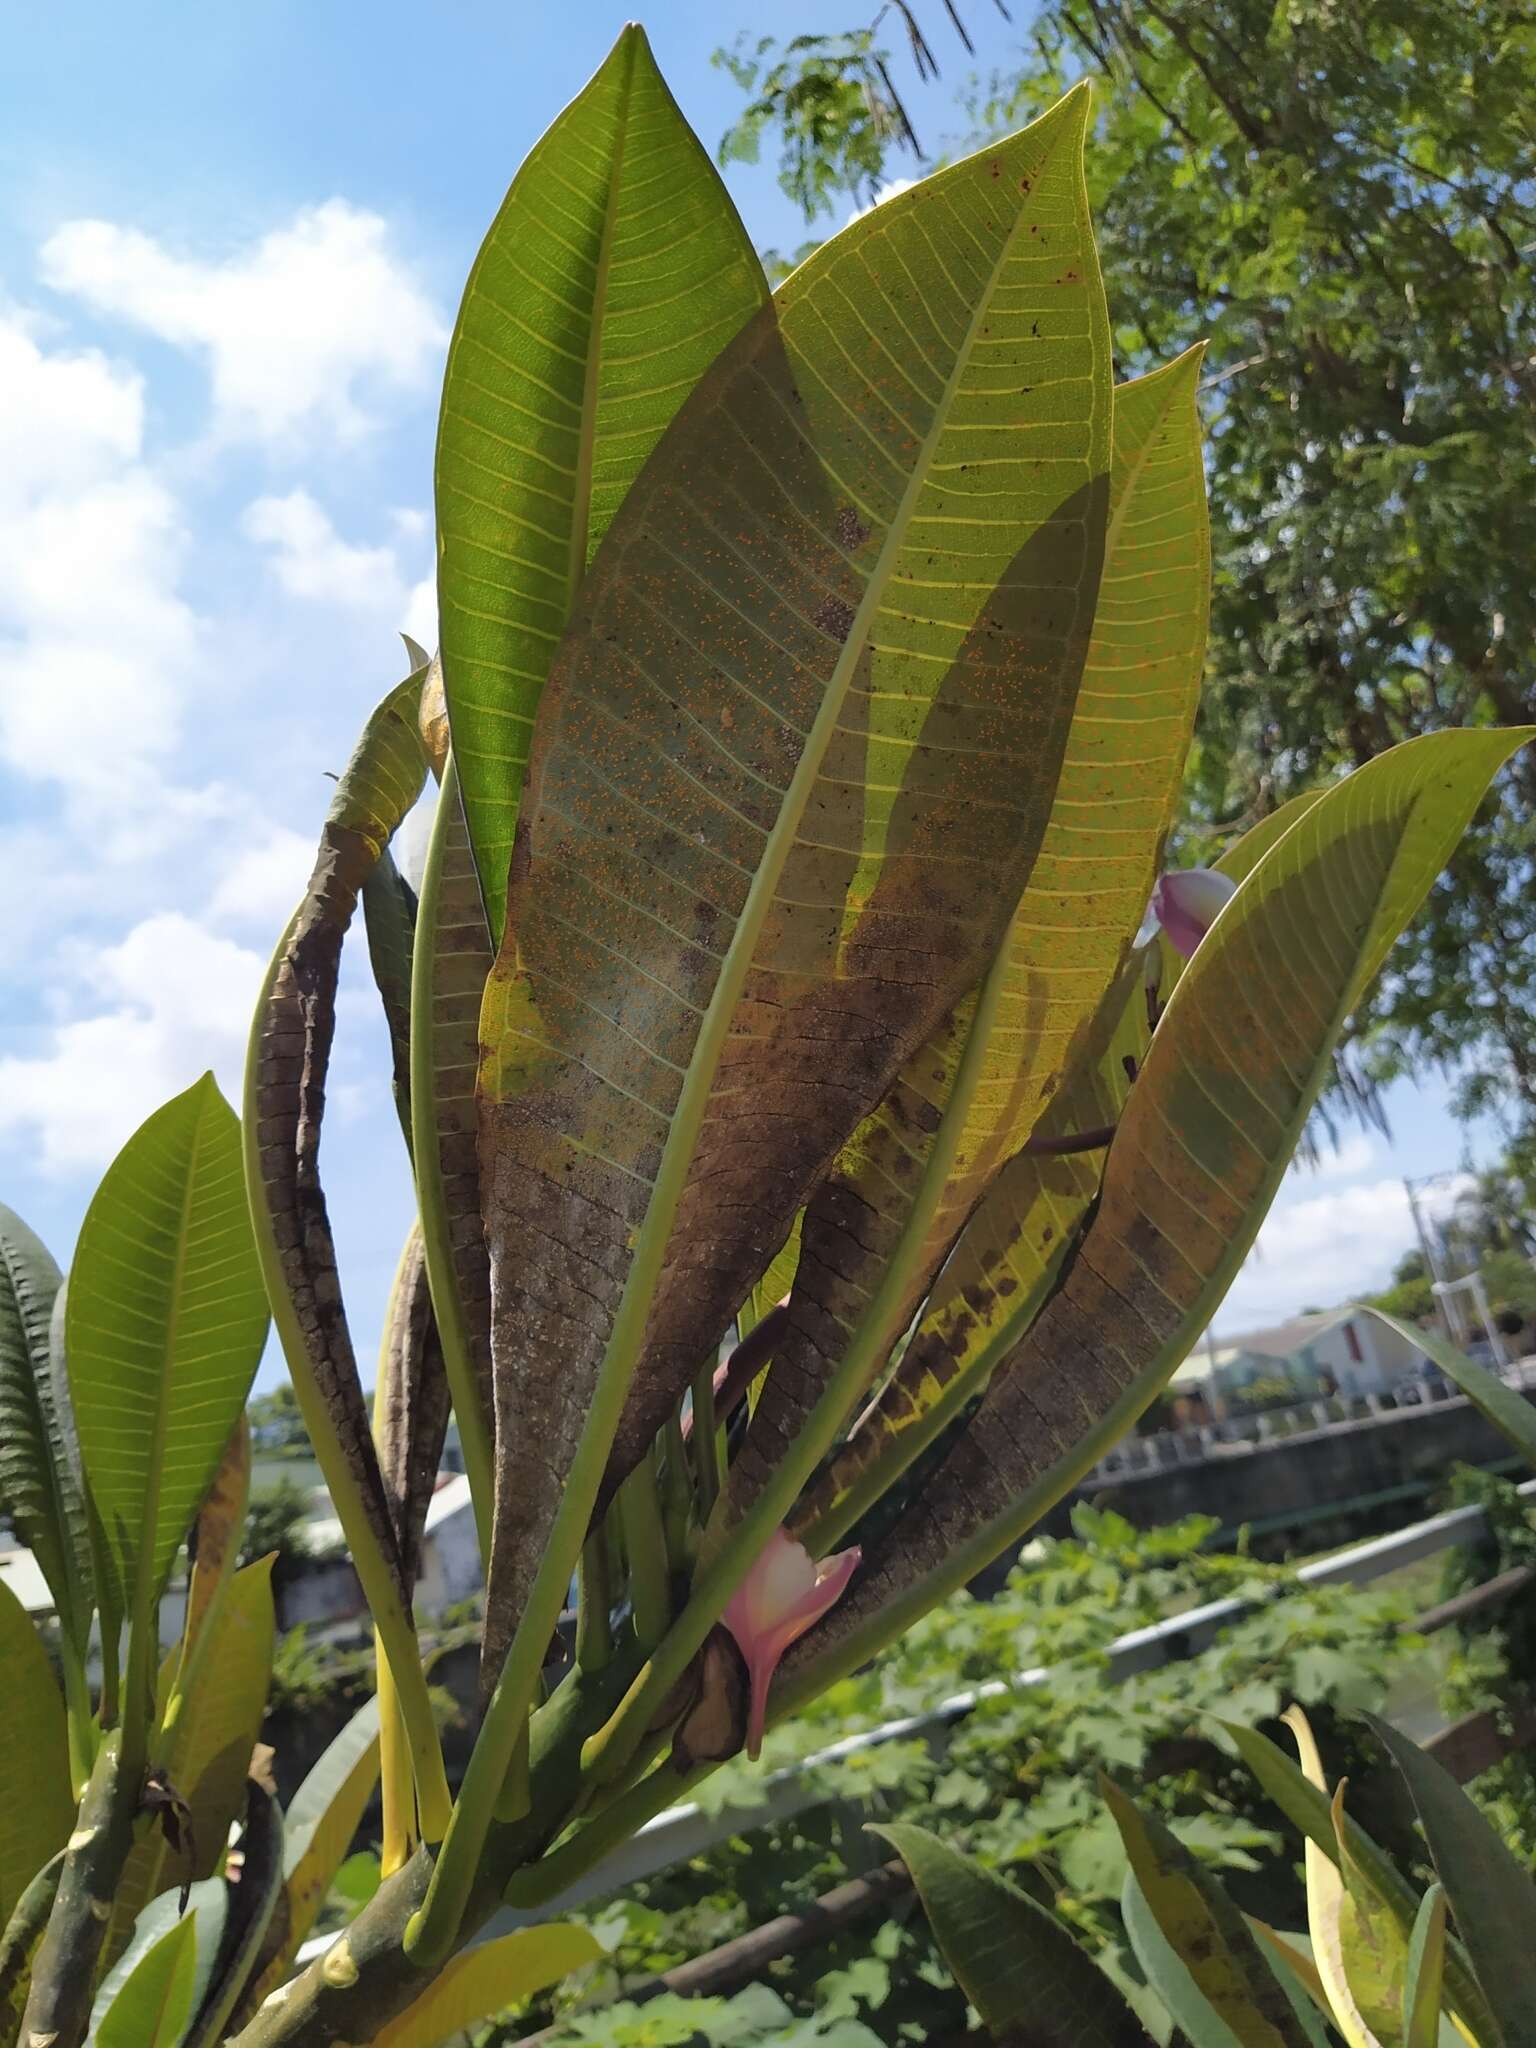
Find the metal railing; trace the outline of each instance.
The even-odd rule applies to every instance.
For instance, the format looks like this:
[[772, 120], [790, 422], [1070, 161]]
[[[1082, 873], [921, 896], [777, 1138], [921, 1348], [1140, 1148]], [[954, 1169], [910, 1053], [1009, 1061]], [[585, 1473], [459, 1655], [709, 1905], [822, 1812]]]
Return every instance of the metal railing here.
[[[1095, 1466], [1084, 1482], [1085, 1487], [1241, 1455], [1268, 1445], [1373, 1423], [1392, 1415], [1466, 1403], [1466, 1397], [1438, 1375], [1431, 1380], [1405, 1380], [1385, 1392], [1356, 1395], [1335, 1394], [1272, 1409], [1229, 1416], [1210, 1423], [1156, 1431], [1123, 1439]], [[1499, 1377], [1521, 1392], [1536, 1387], [1536, 1360], [1527, 1359], [1504, 1368]]]

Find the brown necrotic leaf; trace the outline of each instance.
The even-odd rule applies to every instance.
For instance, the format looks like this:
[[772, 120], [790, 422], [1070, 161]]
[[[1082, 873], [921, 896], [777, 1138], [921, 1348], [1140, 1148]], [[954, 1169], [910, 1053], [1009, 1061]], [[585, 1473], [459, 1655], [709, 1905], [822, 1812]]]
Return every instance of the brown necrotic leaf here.
[[1109, 519], [1093, 634], [1044, 835], [1006, 937], [1006, 977], [970, 1099], [956, 1097], [957, 1069], [975, 1018], [974, 998], [961, 1005], [906, 1063], [893, 1088], [847, 1146], [808, 1209], [787, 1330], [732, 1475], [727, 1513], [743, 1512], [815, 1405], [898, 1243], [941, 1118], [961, 1118], [958, 1148], [939, 1207], [907, 1275], [907, 1315], [917, 1308], [967, 1220], [981, 1203], [940, 1283], [942, 1302], [925, 1316], [924, 1341], [909, 1347], [892, 1398], [916, 1419], [951, 1379], [944, 1353], [962, 1365], [1005, 1319], [1020, 1336], [1017, 1264], [1049, 1249], [1067, 1215], [1040, 1214], [1052, 1195], [1097, 1186], [1097, 1163], [1015, 1159], [1042, 1120], [1058, 1135], [1113, 1120], [1116, 1104], [1072, 1127], [1058, 1118], [1068, 1076], [1097, 1067], [1086, 1048], [1097, 1030], [1099, 1055], [1126, 1006], [1122, 997], [1100, 1018], [1150, 895], [1178, 792], [1199, 689], [1209, 591], [1208, 534], [1195, 395], [1201, 352], [1197, 347], [1153, 375], [1116, 389]]
[[382, 1480], [391, 1511], [403, 1578], [409, 1595], [415, 1587], [427, 1509], [435, 1489], [449, 1417], [449, 1389], [428, 1286], [420, 1228], [412, 1225], [397, 1271], [384, 1333], [380, 1374], [375, 1393], [374, 1424]]
[[933, 179], [828, 244], [724, 353], [675, 421], [621, 508], [589, 574], [544, 697], [513, 858], [507, 930], [482, 1017], [481, 1162], [493, 1284], [499, 1488], [488, 1655], [516, 1621], [563, 1490], [672, 1130], [691, 1144], [663, 1267], [638, 1275], [651, 1310], [608, 1480], [630, 1469], [777, 1249], [829, 1160], [994, 952], [1041, 838], [1086, 650], [1102, 553], [1109, 451], [1108, 332], [1086, 216], [1079, 154], [1086, 100], [1076, 95], [1026, 133]]
[[246, 1114], [254, 1117], [260, 1198], [285, 1296], [276, 1313], [302, 1399], [306, 1380], [324, 1404], [347, 1475], [327, 1473], [328, 1484], [354, 1488], [381, 1557], [403, 1590], [392, 1516], [381, 1479], [341, 1293], [333, 1236], [319, 1170], [319, 1151], [341, 947], [363, 884], [419, 792], [426, 772], [418, 725], [423, 678], [419, 672], [394, 689], [372, 714], [335, 792], [306, 894], [273, 961], [256, 1026]]
[[1446, 859], [1493, 775], [1527, 734], [1480, 731], [1437, 734], [1391, 750], [1325, 794], [1260, 861], [1191, 961], [1157, 1030], [1113, 1141], [1096, 1207], [1052, 1294], [1017, 1351], [997, 1369], [975, 1416], [898, 1525], [868, 1553], [865, 1574], [819, 1632], [815, 1656], [853, 1657], [973, 1575], [1060, 1498], [1156, 1396], [1209, 1321], [1266, 1215], [1349, 1014]]

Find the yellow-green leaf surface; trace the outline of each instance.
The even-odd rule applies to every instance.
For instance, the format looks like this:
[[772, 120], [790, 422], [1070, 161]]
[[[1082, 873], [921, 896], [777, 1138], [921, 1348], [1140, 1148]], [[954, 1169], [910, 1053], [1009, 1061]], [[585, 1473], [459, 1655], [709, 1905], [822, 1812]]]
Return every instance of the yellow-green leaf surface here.
[[100, 1521], [106, 1562], [136, 1628], [153, 1629], [153, 1608], [245, 1403], [265, 1339], [269, 1317], [242, 1178], [239, 1125], [210, 1074], [152, 1114], [109, 1166], [82, 1224], [67, 1295], [65, 1339], [70, 1385], [87, 1485]]
[[1107, 498], [1110, 399], [1107, 328], [1080, 162], [1087, 98], [1079, 91], [1028, 130], [875, 209], [817, 251], [708, 373], [614, 519], [550, 678], [520, 823], [505, 944], [486, 994], [480, 1086], [500, 1438], [533, 1453], [503, 1461], [487, 1629], [493, 1656], [563, 1502], [577, 1548], [589, 1507], [567, 1479], [586, 1418], [628, 1387], [609, 1485], [632, 1467], [786, 1235], [815, 1177], [994, 952], [1043, 831], [1090, 630]]
[[925, 1828], [904, 1824], [870, 1828], [890, 1843], [908, 1867], [944, 1957], [989, 2033], [997, 2040], [1027, 2042], [1034, 2048], [1145, 2048], [1148, 2036], [1114, 1984], [1055, 1917], [999, 1875], [954, 1849]]
[[[911, 1340], [878, 1398], [796, 1511], [796, 1530], [818, 1554], [835, 1543], [892, 1480], [931, 1442], [1024, 1339], [1074, 1242], [1103, 1179], [1104, 1148], [1072, 1153], [1016, 1152], [977, 1205], [946, 1261]], [[1049, 1101], [1033, 1134], [1048, 1144], [1115, 1127], [1150, 1040], [1150, 1018], [1144, 966], [1138, 955], [1108, 990], [1065, 1083]], [[1238, 882], [1323, 793], [1302, 794], [1248, 830], [1215, 864]], [[1161, 999], [1165, 1001], [1185, 964], [1171, 947], [1154, 940]]]
[[50, 1333], [54, 1307], [62, 1283], [59, 1268], [42, 1242], [16, 1213], [0, 1204], [0, 1502], [24, 1544], [32, 1551], [53, 1595], [62, 1628], [82, 1655], [89, 1626], [92, 1588], [89, 1519], [77, 1472], [78, 1452], [68, 1394], [52, 1370]]
[[1338, 1847], [1337, 1868], [1343, 1879], [1345, 1896], [1339, 1916], [1340, 1954], [1354, 2000], [1368, 2028], [1388, 2041], [1400, 2022], [1407, 1972], [1407, 1941], [1393, 1913], [1374, 1893], [1365, 1874], [1352, 1855], [1344, 1811], [1347, 1781], [1341, 1781], [1334, 1791], [1330, 1809]]
[[164, 1891], [213, 1874], [221, 1865], [230, 1825], [244, 1806], [247, 1773], [267, 1702], [275, 1629], [271, 1578], [273, 1555], [236, 1571], [210, 1614], [184, 1670], [175, 1651], [166, 1658], [159, 1677], [162, 1732], [156, 1744], [156, 1759], [190, 1811], [190, 1827], [184, 1827], [182, 1850], [174, 1851], [160, 1826], [141, 1834], [130, 1853], [117, 1889], [107, 1947], [108, 1960], [120, 1954], [144, 1905]]
[[1243, 2048], [1308, 2048], [1308, 2040], [1241, 1915], [1216, 1881], [1157, 1816], [1144, 1813], [1116, 1786], [1101, 1775], [1099, 1787], [1114, 1820], [1141, 1893], [1169, 1945], [1188, 1968], [1201, 1994]]
[[1402, 2022], [1403, 2048], [1439, 2048], [1441, 2000], [1446, 1944], [1446, 1896], [1442, 1885], [1434, 1884], [1425, 1895], [1410, 1937], [1404, 1978]]
[[[1331, 1855], [1309, 1837], [1305, 1844], [1305, 1876], [1309, 1932], [1314, 1958], [1336, 2026], [1350, 2048], [1384, 2048], [1357, 2000], [1346, 1958], [1345, 1914], [1349, 1903], [1342, 1858], [1337, 1845], [1343, 1816], [1337, 1796], [1331, 1803], [1336, 1845]], [[1328, 1787], [1314, 1737], [1304, 1714], [1293, 1706], [1284, 1717], [1296, 1738], [1301, 1768], [1310, 1785], [1327, 1795]]]
[[[920, 1320], [883, 1388], [794, 1511], [794, 1531], [818, 1556], [831, 1547], [979, 1392], [1025, 1337], [1074, 1242], [1101, 1183], [1106, 1147], [1062, 1153], [1020, 1151], [1009, 1161], [978, 1205], [935, 1284]], [[1151, 1036], [1141, 954], [1137, 954], [1109, 990], [1077, 1066], [1041, 1117], [1035, 1136], [1046, 1144], [1115, 1126]]]
[[[1267, 1796], [1306, 1839], [1333, 1860], [1339, 1860], [1338, 1833], [1346, 1835], [1352, 1865], [1374, 1896], [1389, 1910], [1406, 1936], [1412, 1933], [1422, 1903], [1418, 1894], [1374, 1841], [1344, 1813], [1342, 1830], [1337, 1830], [1326, 1790], [1312, 1784], [1289, 1755], [1257, 1730], [1236, 1722], [1218, 1723]], [[1453, 2004], [1477, 2040], [1484, 2044], [1497, 2040], [1495, 2023], [1460, 1940], [1447, 1935], [1443, 1975]]]
[[95, 2031], [96, 2048], [175, 2048], [191, 2015], [197, 1960], [197, 1916], [195, 1910], [178, 1920], [146, 1951], [102, 2015]]
[[64, 1702], [32, 1619], [7, 1585], [0, 1581], [0, 1671], [4, 1672], [5, 1738], [0, 1751], [0, 1929], [9, 1918], [29, 1883], [68, 1838], [76, 1809], [71, 1787]]
[[1414, 740], [1379, 757], [1320, 798], [1271, 848], [1226, 907], [1174, 993], [1119, 1122], [1094, 1217], [1061, 1283], [1005, 1371], [995, 1375], [972, 1422], [854, 1587], [822, 1626], [820, 1648], [842, 1662], [972, 1575], [1068, 1489], [1155, 1397], [1212, 1317], [1265, 1216], [1326, 1073], [1340, 1029], [1452, 850], [1500, 765], [1531, 735], [1525, 730], [1448, 732]]
[[[1529, 1873], [1467, 1794], [1440, 1762], [1383, 1719], [1373, 1714], [1364, 1717], [1404, 1777], [1448, 1904], [1506, 2048], [1536, 2040], [1536, 1976], [1531, 1968], [1536, 1949], [1536, 1890]], [[1460, 2018], [1471, 2018], [1464, 2005], [1457, 1999]]]
[[453, 1959], [422, 1996], [372, 2037], [373, 2048], [437, 2048], [464, 2030], [565, 1977], [578, 1968], [602, 1959], [603, 1951], [593, 1935], [581, 1925], [559, 1923], [529, 1927], [472, 1948]]
[[[900, 1233], [923, 1157], [945, 1111], [963, 1118], [958, 1150], [921, 1254], [910, 1267], [910, 1305], [915, 1308], [960, 1229], [1085, 1057], [1085, 1041], [1146, 909], [1178, 792], [1200, 684], [1209, 596], [1209, 539], [1195, 393], [1202, 350], [1196, 347], [1166, 368], [1116, 390], [1108, 528], [1093, 632], [1046, 830], [1006, 939], [1007, 970], [985, 1054], [968, 1103], [952, 1097], [975, 1006], [967, 1000], [907, 1063], [891, 1092], [855, 1135], [810, 1206], [789, 1327], [731, 1477], [738, 1509], [776, 1466], [841, 1354]], [[924, 1407], [1005, 1322], [1022, 1335], [1019, 1265], [1037, 1268], [1036, 1228], [1054, 1231], [1059, 1219], [1039, 1220], [1040, 1175], [1027, 1169], [989, 1199], [951, 1259], [929, 1313], [945, 1332], [904, 1361], [910, 1389]], [[1051, 1180], [1076, 1185], [1089, 1173], [1069, 1166]]]
[[682, 402], [719, 351], [768, 297], [761, 266], [709, 157], [680, 115], [638, 26], [630, 24], [592, 80], [547, 131], [519, 171], [471, 270], [448, 355], [436, 467], [442, 657], [456, 758], [491, 932], [502, 932], [508, 862], [539, 695], [585, 568], [631, 482]]
[[493, 1412], [490, 1342], [490, 1276], [481, 1214], [475, 1099], [481, 1001], [493, 957], [466, 827], [455, 759], [450, 752], [444, 766], [418, 906], [411, 990], [411, 1090], [416, 1186], [428, 1278], [472, 1492], [483, 1555], [489, 1556]]

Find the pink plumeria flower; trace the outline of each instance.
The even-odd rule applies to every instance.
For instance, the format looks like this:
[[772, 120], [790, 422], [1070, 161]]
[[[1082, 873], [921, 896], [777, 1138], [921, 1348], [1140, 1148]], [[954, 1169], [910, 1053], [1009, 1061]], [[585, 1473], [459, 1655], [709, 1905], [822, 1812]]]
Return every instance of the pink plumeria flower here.
[[760, 1756], [770, 1684], [780, 1660], [793, 1642], [815, 1624], [841, 1597], [861, 1559], [861, 1549], [856, 1546], [816, 1562], [804, 1547], [779, 1528], [770, 1536], [721, 1616], [747, 1663], [750, 1685], [747, 1754], [754, 1761]]
[[1186, 959], [1191, 958], [1216, 917], [1235, 892], [1236, 885], [1230, 878], [1214, 869], [1196, 868], [1166, 872], [1157, 882], [1142, 932], [1147, 937], [1160, 924], [1174, 948]]

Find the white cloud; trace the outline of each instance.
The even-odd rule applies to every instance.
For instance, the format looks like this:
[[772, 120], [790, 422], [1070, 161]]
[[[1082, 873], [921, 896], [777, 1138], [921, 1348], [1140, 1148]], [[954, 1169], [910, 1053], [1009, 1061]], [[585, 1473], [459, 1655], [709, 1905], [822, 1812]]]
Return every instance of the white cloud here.
[[1335, 1181], [1356, 1178], [1368, 1172], [1379, 1162], [1379, 1147], [1365, 1132], [1349, 1133], [1336, 1148], [1324, 1141], [1315, 1164], [1296, 1162], [1290, 1170], [1291, 1185], [1304, 1187], [1320, 1180]]
[[103, 1167], [148, 1113], [212, 1066], [227, 1097], [238, 1102], [246, 1034], [266, 962], [261, 955], [214, 934], [180, 912], [161, 912], [134, 925], [118, 945], [78, 957], [73, 978], [82, 1013], [48, 1027], [43, 1051], [0, 1058], [0, 1134], [35, 1141], [37, 1162], [45, 1173], [59, 1175]]
[[[289, 595], [377, 615], [390, 629], [406, 631], [428, 648], [436, 644], [436, 584], [430, 574], [416, 583], [407, 583], [394, 547], [359, 545], [343, 540], [328, 515], [307, 490], [298, 488], [282, 496], [265, 496], [251, 503], [243, 518], [243, 530], [249, 538], [271, 551], [272, 568], [280, 585]], [[411, 526], [397, 513], [394, 522], [408, 545], [416, 536]]]
[[900, 177], [887, 181], [878, 187], [867, 205], [855, 209], [851, 212], [845, 225], [850, 225], [890, 199], [913, 187], [919, 180]]
[[180, 703], [196, 654], [197, 621], [177, 589], [185, 541], [177, 502], [142, 459], [143, 396], [140, 378], [94, 351], [44, 350], [24, 316], [0, 316], [0, 645], [7, 678], [0, 694], [0, 758], [28, 778], [57, 780], [77, 792], [118, 795], [132, 810], [149, 764], [175, 747]]
[[[1216, 1318], [1222, 1335], [1280, 1322], [1311, 1306], [1330, 1307], [1389, 1285], [1393, 1266], [1417, 1241], [1404, 1182], [1398, 1178], [1381, 1178], [1299, 1199], [1283, 1194], [1260, 1231], [1255, 1250], [1241, 1270]], [[1437, 1216], [1453, 1201], [1458, 1182], [1437, 1193]]]
[[243, 518], [245, 535], [272, 551], [273, 568], [281, 586], [291, 595], [368, 610], [404, 607], [404, 588], [393, 548], [360, 546], [343, 541], [328, 516], [307, 490], [300, 488], [282, 496], [265, 496], [251, 503]]
[[207, 261], [177, 254], [143, 231], [92, 218], [64, 224], [44, 246], [41, 265], [47, 282], [105, 314], [117, 316], [176, 346], [206, 354], [212, 380], [215, 438], [291, 441], [318, 428], [348, 438], [372, 424], [371, 401], [380, 390], [415, 391], [425, 386], [448, 338], [436, 309], [390, 246], [387, 225], [379, 216], [333, 198], [308, 209], [243, 251]]
[[240, 849], [221, 878], [208, 904], [208, 915], [212, 920], [257, 928], [269, 934], [273, 945], [303, 893], [315, 857], [315, 841], [288, 827], [276, 827], [268, 835]]

